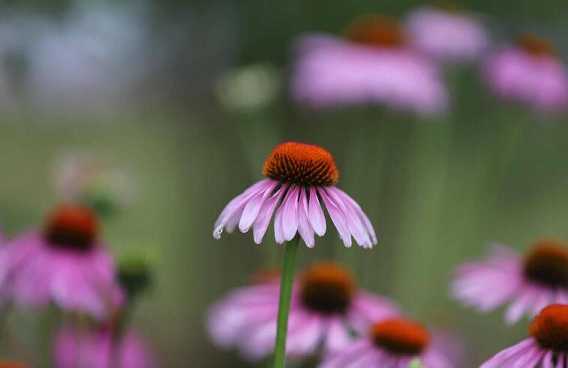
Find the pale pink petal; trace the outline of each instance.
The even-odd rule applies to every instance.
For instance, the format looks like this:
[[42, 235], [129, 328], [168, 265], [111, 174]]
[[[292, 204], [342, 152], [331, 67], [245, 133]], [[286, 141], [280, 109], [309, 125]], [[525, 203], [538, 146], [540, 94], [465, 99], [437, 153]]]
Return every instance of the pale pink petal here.
[[256, 183], [247, 189], [228, 203], [219, 216], [216, 222], [215, 222], [213, 234], [214, 238], [219, 239], [225, 227], [228, 223], [231, 223], [231, 228], [235, 227], [246, 204], [250, 198], [260, 191], [263, 191], [267, 186], [272, 185], [272, 180], [268, 179], [264, 179]]
[[511, 359], [515, 360], [517, 357], [522, 356], [528, 352], [530, 352], [535, 345], [533, 338], [528, 338], [517, 344], [513, 346], [502, 351], [480, 366], [480, 368], [500, 368], [509, 367], [505, 364]]
[[324, 350], [326, 354], [331, 354], [340, 351], [350, 344], [353, 340], [349, 328], [342, 319], [338, 318], [331, 318], [328, 324], [327, 337], [326, 337]]
[[367, 339], [359, 339], [359, 340], [349, 345], [345, 349], [338, 353], [329, 355], [329, 357], [323, 361], [319, 368], [344, 368], [348, 367], [351, 362], [358, 357], [371, 351], [375, 351], [375, 349]]
[[532, 310], [532, 306], [537, 296], [538, 290], [535, 288], [527, 286], [522, 291], [513, 303], [509, 307], [506, 312], [505, 317], [506, 321], [511, 324], [516, 322], [528, 311]]
[[298, 220], [299, 218], [298, 226], [298, 230], [302, 238], [308, 247], [313, 248], [315, 245], [315, 236], [314, 231], [308, 219], [309, 214], [308, 211], [308, 201], [306, 193], [306, 190], [302, 188], [300, 192], [299, 204], [298, 209]]
[[286, 186], [282, 187], [268, 199], [263, 203], [253, 227], [254, 240], [256, 244], [261, 244], [270, 223], [270, 221], [275, 210], [287, 188]]
[[289, 193], [282, 203], [282, 207], [283, 209], [281, 221], [282, 221], [282, 228], [284, 240], [288, 241], [292, 240], [295, 236], [297, 232], [298, 228], [298, 196], [300, 190], [298, 186], [292, 185], [289, 190]]
[[353, 209], [349, 202], [345, 203], [346, 201], [342, 192], [340, 192], [337, 188], [329, 187], [326, 190], [329, 195], [336, 205], [343, 213], [346, 225], [358, 244], [359, 245], [365, 248], [369, 248], [373, 246], [369, 235], [366, 230], [364, 225], [358, 215]]
[[309, 206], [309, 213], [308, 217], [311, 225], [317, 235], [322, 236], [326, 233], [326, 221], [324, 213], [322, 208], [319, 202], [318, 195], [315, 187], [310, 187]]
[[357, 202], [350, 197], [349, 195], [342, 191], [338, 188], [335, 188], [341, 195], [345, 202], [350, 203], [354, 211], [362, 221], [367, 231], [371, 238], [373, 244], [377, 244], [378, 240], [374, 229], [370, 221]]
[[554, 352], [550, 351], [545, 354], [545, 355], [542, 362], [542, 368], [554, 368], [553, 360], [554, 356]]
[[271, 181], [270, 184], [263, 188], [264, 190], [258, 192], [250, 198], [244, 208], [240, 219], [239, 226], [240, 231], [244, 233], [248, 231], [255, 221], [265, 200], [271, 195], [274, 188], [278, 183], [275, 181]]
[[331, 199], [323, 188], [318, 188], [318, 193], [321, 197], [330, 216], [343, 242], [346, 247], [350, 247], [352, 245], [351, 236], [344, 219], [342, 211], [337, 207]]
[[319, 316], [311, 316], [303, 320], [295, 322], [291, 320], [289, 325], [288, 340], [286, 349], [288, 354], [293, 357], [304, 357], [314, 353], [322, 339], [323, 330], [322, 332], [323, 324]]

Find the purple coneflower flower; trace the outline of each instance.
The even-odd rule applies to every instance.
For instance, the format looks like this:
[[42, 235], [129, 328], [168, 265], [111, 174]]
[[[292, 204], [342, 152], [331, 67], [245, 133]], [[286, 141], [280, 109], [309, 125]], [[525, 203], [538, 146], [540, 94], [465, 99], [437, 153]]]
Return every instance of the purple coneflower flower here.
[[218, 240], [224, 229], [231, 233], [237, 226], [243, 234], [253, 228], [254, 240], [259, 245], [262, 241], [274, 214], [274, 229], [276, 242], [280, 244], [293, 239], [298, 233], [309, 248], [315, 246], [315, 235], [323, 236], [326, 231], [326, 220], [322, 206], [326, 208], [345, 246], [351, 246], [353, 237], [357, 244], [365, 248], [371, 248], [378, 241], [371, 223], [358, 204], [349, 196], [335, 186], [340, 175], [332, 155], [326, 150], [318, 146], [293, 142], [287, 142], [276, 146], [264, 163], [263, 173], [267, 178], [256, 183], [231, 201], [222, 212], [215, 224], [213, 235]]
[[371, 16], [360, 19], [348, 28], [346, 38], [339, 38], [323, 35], [313, 35], [304, 37], [300, 43], [291, 88], [292, 96], [296, 101], [315, 107], [326, 107], [339, 105], [380, 104], [396, 110], [408, 111], [425, 114], [442, 112], [447, 106], [447, 93], [436, 66], [424, 57], [412, 49], [405, 31], [393, 20], [379, 16]]
[[142, 339], [134, 331], [128, 331], [122, 336], [117, 345], [113, 346], [114, 340], [111, 327], [106, 326], [89, 330], [65, 326], [58, 332], [55, 341], [55, 359], [58, 368], [73, 368], [77, 367], [86, 368], [147, 368], [156, 367], [153, 358]]
[[505, 99], [530, 106], [537, 110], [547, 112], [559, 110], [565, 108], [568, 102], [568, 75], [565, 67], [549, 42], [531, 35], [523, 35], [516, 46], [505, 48], [490, 56], [484, 68], [485, 79], [495, 94]]
[[[298, 358], [316, 355], [321, 347], [327, 353], [339, 351], [352, 341], [352, 334], [357, 331], [365, 331], [373, 321], [389, 317], [397, 314], [397, 309], [392, 302], [385, 298], [373, 295], [357, 288], [351, 274], [342, 267], [334, 263], [324, 262], [314, 264], [305, 271], [298, 282], [294, 284], [288, 327], [287, 355]], [[211, 308], [208, 321], [208, 328], [213, 341], [218, 345], [224, 347], [237, 347], [247, 359], [258, 360], [269, 355], [274, 347], [279, 296], [279, 280], [276, 278], [259, 284], [235, 290]]]
[[372, 325], [366, 336], [353, 343], [338, 353], [332, 355], [320, 365], [320, 368], [357, 368], [361, 367], [370, 368], [408, 368], [411, 362], [417, 359], [427, 368], [452, 368], [453, 366], [444, 354], [444, 349], [421, 324], [399, 317], [395, 317], [379, 321]]
[[568, 248], [556, 241], [550, 240], [538, 241], [522, 258], [511, 249], [501, 246], [497, 247], [486, 261], [468, 263], [459, 267], [456, 278], [452, 286], [453, 295], [466, 304], [476, 307], [482, 311], [489, 311], [507, 303], [511, 303], [506, 312], [506, 319], [510, 324], [518, 321], [524, 314], [535, 315], [545, 306], [554, 303], [568, 303]]
[[412, 45], [422, 52], [438, 61], [447, 62], [466, 62], [476, 60], [488, 46], [488, 37], [484, 28], [480, 21], [472, 14], [455, 10], [449, 10], [431, 7], [422, 7], [412, 11], [408, 18], [406, 25], [411, 38]]
[[502, 351], [483, 364], [480, 368], [504, 368], [511, 367], [534, 368], [565, 368], [568, 364], [568, 305], [554, 304], [546, 307], [534, 318], [530, 325], [529, 330], [530, 337], [513, 346]]
[[49, 216], [45, 227], [41, 230], [29, 231], [7, 242], [0, 250], [0, 289], [5, 290], [4, 297], [22, 305], [42, 306], [52, 302], [66, 310], [85, 312], [101, 319], [121, 303], [122, 294], [115, 280], [115, 271], [113, 259], [98, 239], [98, 225], [96, 217], [88, 208], [72, 205], [61, 205]]

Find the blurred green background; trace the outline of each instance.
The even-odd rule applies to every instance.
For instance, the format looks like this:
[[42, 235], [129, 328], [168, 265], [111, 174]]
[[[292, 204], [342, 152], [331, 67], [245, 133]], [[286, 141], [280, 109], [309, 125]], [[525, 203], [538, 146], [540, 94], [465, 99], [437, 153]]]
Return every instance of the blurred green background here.
[[[130, 204], [105, 226], [105, 235], [116, 256], [140, 253], [152, 259], [156, 281], [153, 290], [140, 304], [133, 323], [150, 341], [163, 367], [247, 367], [234, 353], [216, 351], [204, 333], [206, 308], [232, 288], [242, 285], [257, 268], [276, 264], [282, 254], [269, 235], [261, 248], [253, 245], [250, 234], [225, 235], [221, 241], [212, 240], [212, 226], [224, 204], [261, 176], [261, 164], [273, 145], [286, 139], [321, 144], [335, 155], [342, 177], [338, 185], [362, 204], [382, 238], [375, 250], [344, 249], [333, 230], [312, 249], [301, 249], [302, 265], [316, 259], [333, 258], [352, 267], [362, 287], [393, 297], [410, 314], [428, 324], [452, 331], [462, 337], [468, 359], [463, 367], [474, 367], [497, 351], [525, 336], [526, 324], [509, 328], [503, 323], [501, 310], [485, 317], [449, 299], [449, 281], [456, 265], [473, 257], [481, 257], [493, 241], [523, 249], [540, 237], [568, 238], [565, 213], [568, 206], [568, 122], [565, 116], [550, 118], [532, 115], [521, 108], [499, 104], [483, 89], [475, 66], [448, 70], [447, 79], [453, 102], [449, 115], [428, 121], [371, 108], [321, 112], [307, 111], [289, 104], [284, 93], [293, 39], [307, 30], [340, 32], [353, 17], [369, 12], [402, 15], [420, 2], [412, 1], [347, 1], [297, 0], [274, 3], [263, 1], [136, 1], [94, 2], [13, 0], [4, 2], [0, 25], [11, 24], [18, 30], [18, 17], [30, 17], [60, 27], [78, 10], [140, 15], [135, 28], [142, 32], [119, 42], [137, 41], [140, 46], [120, 60], [112, 59], [114, 46], [102, 53], [104, 67], [79, 84], [88, 90], [99, 74], [111, 81], [125, 70], [142, 69], [125, 87], [111, 89], [118, 97], [110, 101], [89, 95], [85, 99], [71, 99], [73, 88], [52, 99], [51, 90], [60, 91], [69, 70], [90, 73], [94, 67], [60, 66], [61, 77], [39, 87], [28, 82], [28, 74], [36, 70], [28, 46], [44, 32], [44, 27], [12, 45], [17, 30], [0, 39], [3, 88], [7, 97], [0, 120], [0, 222], [9, 236], [42, 221], [43, 215], [56, 202], [52, 176], [53, 162], [63, 152], [83, 150], [126, 170], [132, 176], [136, 194]], [[556, 41], [562, 55], [567, 51], [565, 21], [568, 9], [563, 1], [501, 1], [465, 1], [460, 4], [484, 16], [495, 40], [506, 40], [521, 30], [536, 30]], [[276, 97], [257, 108], [233, 109], [218, 98], [221, 78], [233, 69], [255, 63], [269, 64], [282, 81]], [[36, 331], [46, 328], [46, 317], [20, 311], [11, 318], [9, 326], [31, 352], [46, 351], [45, 332], [39, 338]], [[108, 42], [125, 33], [102, 23], [93, 28], [97, 31], [108, 29]], [[3, 346], [4, 355], [17, 358], [17, 353]], [[110, 96], [102, 86], [102, 97]], [[35, 95], [43, 87], [48, 93]]]

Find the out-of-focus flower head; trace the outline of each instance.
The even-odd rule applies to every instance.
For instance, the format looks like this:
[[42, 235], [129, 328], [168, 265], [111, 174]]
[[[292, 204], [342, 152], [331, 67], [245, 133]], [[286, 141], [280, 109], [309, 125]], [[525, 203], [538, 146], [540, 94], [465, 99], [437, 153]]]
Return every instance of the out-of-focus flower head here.
[[255, 64], [234, 69], [227, 72], [218, 82], [216, 88], [216, 94], [222, 106], [229, 110], [240, 111], [250, 111], [259, 110], [267, 106], [275, 100], [281, 88], [281, 77], [277, 68], [270, 64]]
[[64, 310], [89, 314], [98, 319], [104, 319], [114, 311], [123, 301], [122, 291], [116, 281], [114, 261], [100, 238], [98, 221], [94, 213], [88, 208], [72, 204], [63, 204], [50, 213], [43, 228], [28, 231], [8, 241], [0, 249], [0, 287], [2, 299], [12, 301], [19, 305], [30, 306], [45, 306], [51, 302]]
[[568, 105], [568, 71], [550, 42], [530, 34], [525, 34], [520, 37], [515, 45], [503, 48], [490, 55], [486, 61], [483, 71], [484, 77], [491, 90], [498, 96], [509, 101], [525, 105], [537, 111], [548, 113], [566, 109]]
[[318, 367], [323, 368], [356, 368], [360, 367], [371, 368], [382, 368], [386, 367], [399, 368], [410, 368], [412, 364], [419, 367], [446, 368], [455, 367], [454, 363], [444, 355], [446, 349], [441, 342], [436, 340], [429, 330], [420, 324], [403, 317], [394, 317], [375, 322], [361, 339], [352, 343], [336, 354], [332, 354]]
[[264, 163], [263, 173], [267, 178], [254, 184], [227, 204], [215, 223], [213, 234], [214, 238], [219, 239], [224, 230], [231, 232], [238, 226], [242, 233], [248, 232], [252, 227], [255, 243], [261, 244], [274, 214], [274, 227], [275, 239], [278, 245], [291, 240], [298, 234], [308, 247], [315, 247], [315, 235], [323, 236], [326, 232], [326, 219], [322, 208], [325, 207], [345, 246], [351, 247], [353, 237], [358, 245], [364, 248], [372, 248], [378, 241], [373, 226], [359, 205], [343, 191], [336, 187], [339, 177], [339, 173], [332, 155], [322, 147], [295, 142], [286, 142], [276, 146]]
[[446, 109], [448, 97], [444, 83], [436, 66], [426, 57], [412, 48], [412, 43], [406, 30], [393, 19], [380, 16], [366, 16], [358, 19], [346, 30], [345, 37], [337, 37], [320, 34], [313, 34], [302, 37], [298, 42], [291, 84], [291, 95], [296, 102], [316, 108], [371, 104], [381, 105], [392, 109], [423, 114], [440, 113]]
[[412, 45], [422, 52], [440, 62], [470, 62], [478, 59], [488, 47], [489, 38], [483, 25], [479, 18], [474, 14], [453, 9], [427, 6], [418, 8], [410, 13], [406, 22], [408, 32], [411, 36]]
[[464, 303], [475, 307], [483, 312], [493, 310], [502, 305], [509, 304], [505, 316], [508, 323], [515, 323], [524, 315], [534, 316], [546, 305], [556, 303], [568, 303], [568, 247], [563, 243], [553, 240], [543, 240], [534, 244], [532, 248], [521, 257], [511, 249], [503, 246], [496, 247], [487, 259], [483, 261], [466, 263], [458, 268], [456, 277], [452, 286], [452, 292], [455, 297]]
[[506, 349], [500, 352], [479, 367], [481, 368], [502, 368], [511, 367], [534, 368], [560, 368], [565, 367], [568, 361], [568, 305], [562, 304], [554, 304], [543, 308], [532, 321], [529, 328], [530, 337], [513, 346]]
[[[287, 353], [292, 358], [306, 358], [318, 353], [320, 348], [329, 353], [338, 351], [351, 342], [355, 332], [367, 330], [371, 322], [398, 314], [397, 309], [391, 301], [383, 297], [370, 294], [358, 288], [350, 273], [338, 264], [327, 262], [315, 263], [305, 270], [299, 280], [294, 284], [289, 319]], [[279, 298], [279, 278], [275, 277], [233, 291], [210, 309], [208, 320], [208, 328], [213, 341], [219, 346], [227, 348], [237, 348], [249, 360], [259, 360], [269, 355], [274, 347]]]
[[151, 368], [156, 367], [155, 360], [143, 339], [133, 331], [128, 329], [117, 342], [111, 326], [104, 325], [100, 327], [94, 327], [87, 330], [72, 326], [63, 326], [58, 332], [55, 339], [54, 356], [58, 368], [73, 368], [77, 367], [86, 368]]
[[135, 195], [135, 190], [133, 181], [127, 172], [117, 167], [110, 166], [102, 160], [92, 154], [81, 152], [76, 152], [63, 155], [55, 161], [53, 172], [56, 194], [61, 200], [68, 201], [80, 202], [94, 209], [99, 215], [106, 217], [115, 214], [117, 210], [127, 205]]

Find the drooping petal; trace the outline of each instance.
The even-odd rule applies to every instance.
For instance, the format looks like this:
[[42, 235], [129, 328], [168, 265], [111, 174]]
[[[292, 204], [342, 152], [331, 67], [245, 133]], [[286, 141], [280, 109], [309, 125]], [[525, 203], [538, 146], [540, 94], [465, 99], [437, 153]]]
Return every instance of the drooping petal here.
[[345, 202], [350, 203], [354, 211], [358, 216], [363, 223], [367, 231], [371, 238], [373, 244], [377, 244], [378, 240], [373, 226], [371, 222], [366, 215], [357, 202], [346, 193], [339, 189], [340, 188], [335, 188], [336, 191], [340, 193]]
[[289, 195], [285, 199], [282, 205], [283, 209], [282, 218], [282, 228], [284, 239], [288, 241], [292, 240], [295, 236], [297, 232], [298, 228], [298, 199], [300, 188], [294, 185], [289, 189]]
[[282, 186], [272, 196], [263, 203], [253, 227], [254, 240], [256, 244], [261, 244], [262, 241], [270, 223], [273, 214], [282, 197], [286, 192], [288, 186]]
[[358, 244], [359, 245], [365, 248], [369, 248], [373, 245], [364, 225], [358, 215], [353, 209], [351, 205], [347, 202], [342, 193], [337, 190], [337, 188], [331, 187], [325, 189], [338, 208], [342, 210], [346, 225]]
[[319, 201], [317, 191], [315, 187], [310, 187], [309, 206], [308, 217], [311, 225], [317, 235], [322, 236], [326, 233], [326, 221], [324, 213]]
[[343, 212], [339, 209], [326, 192], [324, 188], [318, 188], [318, 192], [321, 197], [332, 220], [343, 242], [346, 247], [350, 247], [352, 245], [351, 236], [350, 232], [346, 224], [344, 219]]
[[275, 241], [279, 244], [285, 243], [284, 229], [283, 225], [284, 217], [284, 209], [287, 202], [290, 196], [290, 194], [293, 188], [290, 185], [284, 195], [283, 199], [280, 204], [276, 211], [274, 223], [275, 237]]
[[306, 191], [306, 189], [302, 188], [300, 194], [298, 209], [298, 216], [299, 220], [298, 225], [298, 230], [302, 238], [307, 246], [311, 248], [315, 246], [315, 242], [314, 231], [308, 219], [308, 201]]
[[269, 186], [264, 187], [264, 190], [258, 192], [249, 199], [243, 210], [239, 223], [239, 227], [240, 231], [244, 233], [248, 231], [255, 221], [265, 200], [271, 195], [272, 191], [277, 184], [274, 180]]
[[520, 355], [524, 354], [532, 348], [536, 344], [532, 338], [528, 338], [515, 345], [504, 350], [497, 354], [489, 360], [480, 366], [480, 368], [500, 368], [507, 367], [506, 363], [512, 358], [514, 359]]
[[273, 180], [265, 179], [256, 183], [243, 192], [228, 203], [219, 216], [214, 226], [213, 236], [216, 240], [220, 238], [224, 228], [227, 226], [227, 231], [233, 230], [240, 218], [242, 212], [249, 199], [260, 191], [264, 191], [268, 186], [272, 185]]

